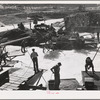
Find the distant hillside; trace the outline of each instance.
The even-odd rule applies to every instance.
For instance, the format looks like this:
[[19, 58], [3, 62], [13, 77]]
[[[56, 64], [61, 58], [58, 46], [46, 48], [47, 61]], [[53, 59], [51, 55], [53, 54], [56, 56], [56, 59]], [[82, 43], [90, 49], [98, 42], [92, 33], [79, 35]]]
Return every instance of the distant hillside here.
[[50, 12], [54, 11], [58, 12], [59, 11], [67, 12], [69, 10], [74, 10], [78, 9], [80, 5], [86, 7], [86, 8], [89, 7], [96, 7], [99, 5], [95, 4], [4, 4], [0, 5], [0, 15], [8, 14], [15, 13], [26, 12], [27, 13], [39, 11], [37, 12], [45, 11], [49, 11], [47, 12], [52, 11]]
[[100, 5], [94, 4], [1, 4], [0, 7], [0, 22], [4, 23], [5, 24], [13, 24], [21, 22], [25, 22], [29, 21], [27, 19], [28, 16], [40, 15], [47, 19], [52, 18], [63, 18], [69, 14], [71, 13], [75, 13], [77, 12], [80, 5], [86, 7], [96, 7]]

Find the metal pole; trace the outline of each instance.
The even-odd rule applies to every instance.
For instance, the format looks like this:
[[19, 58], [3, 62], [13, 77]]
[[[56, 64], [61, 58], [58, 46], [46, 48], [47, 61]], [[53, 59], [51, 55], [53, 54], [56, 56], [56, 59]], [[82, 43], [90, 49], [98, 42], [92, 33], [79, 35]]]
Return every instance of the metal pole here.
[[31, 28], [31, 19], [30, 21], [30, 30]]
[[100, 48], [99, 46], [92, 60], [93, 61], [97, 54]]

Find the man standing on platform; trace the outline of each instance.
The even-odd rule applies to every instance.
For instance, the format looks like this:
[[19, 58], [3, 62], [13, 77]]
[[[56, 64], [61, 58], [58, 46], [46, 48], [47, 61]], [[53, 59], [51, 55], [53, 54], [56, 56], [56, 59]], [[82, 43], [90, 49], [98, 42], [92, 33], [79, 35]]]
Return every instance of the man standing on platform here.
[[33, 52], [31, 54], [31, 60], [32, 58], [34, 68], [35, 74], [39, 72], [38, 65], [38, 57], [37, 59], [38, 55], [36, 51], [35, 53], [35, 49], [32, 49]]
[[99, 36], [99, 32], [97, 32], [97, 36], [98, 44], [100, 41]]
[[52, 73], [53, 72], [55, 79], [55, 90], [59, 90], [60, 80], [60, 73], [59, 75], [61, 63], [59, 62], [58, 64], [51, 68]]

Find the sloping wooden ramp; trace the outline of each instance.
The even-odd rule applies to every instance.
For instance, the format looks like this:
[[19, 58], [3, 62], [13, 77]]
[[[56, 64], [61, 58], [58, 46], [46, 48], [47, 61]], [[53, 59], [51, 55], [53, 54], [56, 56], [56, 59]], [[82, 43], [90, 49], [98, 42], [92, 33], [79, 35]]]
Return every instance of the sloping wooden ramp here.
[[25, 82], [24, 80], [18, 87], [20, 88], [17, 90], [31, 90], [29, 89], [35, 90], [39, 89], [44, 90], [46, 90], [46, 87], [43, 87], [41, 83], [41, 85], [38, 85], [41, 78], [43, 74], [43, 70], [42, 70], [37, 73], [28, 78]]
[[37, 82], [38, 85], [38, 79], [40, 79], [42, 77], [43, 71], [41, 71], [39, 72], [36, 74], [35, 74], [28, 78], [27, 83], [28, 84], [32, 86]]

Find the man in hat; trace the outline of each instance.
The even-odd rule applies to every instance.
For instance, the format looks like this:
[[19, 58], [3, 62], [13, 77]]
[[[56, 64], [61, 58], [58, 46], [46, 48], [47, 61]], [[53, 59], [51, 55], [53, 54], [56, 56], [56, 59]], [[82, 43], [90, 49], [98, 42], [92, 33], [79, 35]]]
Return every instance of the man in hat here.
[[19, 24], [18, 23], [18, 28], [22, 30], [25, 30], [25, 28], [22, 22]]
[[53, 72], [55, 80], [55, 90], [59, 90], [60, 80], [60, 72], [59, 74], [60, 70], [61, 63], [59, 62], [58, 64], [51, 68], [52, 73]]
[[34, 68], [35, 74], [39, 72], [38, 65], [38, 57], [37, 59], [38, 55], [36, 51], [35, 53], [35, 49], [32, 49], [31, 58], [32, 59]]

